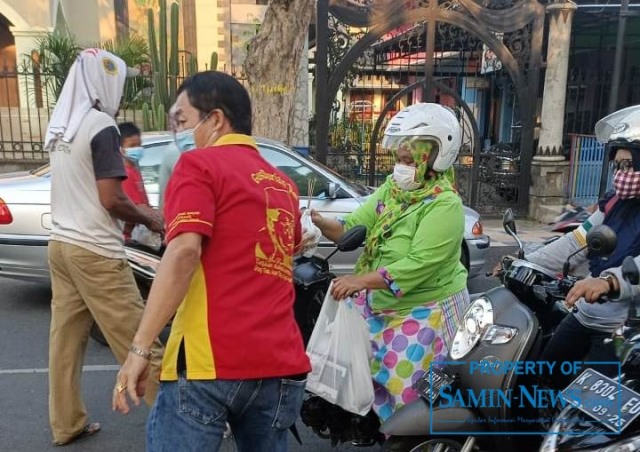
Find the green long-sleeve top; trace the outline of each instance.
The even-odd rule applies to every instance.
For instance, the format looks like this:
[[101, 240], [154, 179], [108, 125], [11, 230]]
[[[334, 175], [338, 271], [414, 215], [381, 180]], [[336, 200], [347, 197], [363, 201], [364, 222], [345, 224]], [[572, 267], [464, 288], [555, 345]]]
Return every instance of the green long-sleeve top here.
[[[427, 302], [444, 299], [466, 288], [467, 271], [460, 261], [461, 245], [464, 233], [464, 211], [461, 199], [455, 192], [446, 191], [433, 198], [427, 198], [408, 207], [391, 225], [390, 235], [373, 251], [374, 261], [368, 271], [378, 271], [385, 279], [390, 290], [376, 290], [373, 294], [372, 309], [377, 310], [387, 309], [400, 310], [409, 309]], [[391, 185], [386, 182], [362, 205], [355, 211], [344, 218], [345, 230], [357, 225], [364, 225], [370, 232], [379, 217], [380, 212], [388, 202], [393, 202], [389, 194]]]

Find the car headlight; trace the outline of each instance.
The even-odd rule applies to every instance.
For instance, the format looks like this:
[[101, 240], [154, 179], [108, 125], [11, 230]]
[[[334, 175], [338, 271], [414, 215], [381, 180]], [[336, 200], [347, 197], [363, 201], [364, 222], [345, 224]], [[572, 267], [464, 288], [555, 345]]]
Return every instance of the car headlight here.
[[493, 312], [493, 308], [491, 302], [485, 298], [480, 297], [473, 302], [468, 308], [465, 313], [461, 323], [458, 327], [451, 348], [450, 357], [455, 360], [461, 359], [468, 354], [479, 341], [488, 326], [493, 324], [494, 319]]

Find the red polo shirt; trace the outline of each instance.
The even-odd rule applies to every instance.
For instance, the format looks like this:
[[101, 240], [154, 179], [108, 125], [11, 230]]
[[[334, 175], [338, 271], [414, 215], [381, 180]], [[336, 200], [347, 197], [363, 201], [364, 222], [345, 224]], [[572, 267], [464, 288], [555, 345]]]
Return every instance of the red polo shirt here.
[[254, 379], [303, 374], [311, 371], [293, 309], [295, 293], [292, 281], [293, 251], [301, 236], [297, 188], [293, 182], [261, 157], [252, 138], [245, 135], [224, 135], [213, 147], [190, 151], [181, 155], [166, 189], [165, 217], [167, 222], [167, 242], [184, 232], [195, 232], [204, 236], [201, 259], [186, 296], [176, 314], [164, 356], [161, 380], [176, 380], [178, 352], [183, 341], [188, 379]]

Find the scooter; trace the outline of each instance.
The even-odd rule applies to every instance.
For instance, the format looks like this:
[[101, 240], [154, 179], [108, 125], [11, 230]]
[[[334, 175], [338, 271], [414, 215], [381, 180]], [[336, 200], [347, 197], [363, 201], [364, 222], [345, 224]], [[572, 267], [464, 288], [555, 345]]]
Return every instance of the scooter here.
[[[296, 290], [295, 315], [306, 346], [310, 338], [330, 284], [335, 277], [331, 272], [329, 266], [329, 259], [338, 251], [346, 252], [355, 250], [363, 244], [366, 237], [366, 228], [362, 226], [356, 226], [345, 232], [336, 246], [336, 250], [326, 258], [318, 256], [296, 258], [294, 268], [294, 282]], [[362, 446], [371, 446], [384, 440], [378, 431], [380, 425], [377, 417], [373, 412], [366, 416], [359, 416], [349, 413], [317, 396], [309, 393], [305, 399], [301, 412], [301, 418], [304, 424], [310, 428], [321, 438], [331, 440], [333, 446], [343, 442], [351, 442], [355, 445]]]
[[[610, 378], [601, 374], [595, 369], [588, 368], [563, 390], [573, 403], [569, 403], [557, 416], [541, 446], [540, 452], [554, 452], [576, 450], [598, 452], [630, 452], [640, 450], [640, 319], [637, 314], [638, 292], [631, 297], [627, 321], [617, 330], [612, 339], [605, 340], [614, 346], [621, 364], [621, 373], [619, 379]], [[640, 281], [640, 271], [631, 257], [627, 257], [623, 263], [622, 270], [623, 276], [631, 285], [638, 285]]]
[[[513, 214], [509, 209], [502, 218], [505, 231], [514, 237], [519, 245], [518, 259], [506, 263], [503, 286], [492, 289], [470, 304], [451, 344], [448, 362], [435, 365], [413, 386], [422, 397], [397, 411], [381, 427], [381, 433], [391, 436], [385, 443], [386, 451], [426, 451], [433, 450], [455, 452], [481, 449], [486, 450], [513, 451], [523, 449], [531, 445], [531, 439], [518, 435], [523, 431], [537, 427], [517, 421], [539, 416], [538, 411], [526, 404], [509, 402], [503, 397], [517, 393], [516, 389], [537, 384], [539, 377], [523, 375], [513, 363], [535, 362], [557, 325], [568, 312], [561, 302], [577, 279], [569, 276], [571, 255], [566, 261], [562, 277], [536, 264], [525, 261], [522, 243], [516, 235]], [[597, 226], [590, 230], [587, 239], [587, 246], [592, 254], [609, 255], [615, 248], [615, 234], [607, 226]], [[483, 397], [484, 403], [474, 403], [471, 399], [471, 394]]]

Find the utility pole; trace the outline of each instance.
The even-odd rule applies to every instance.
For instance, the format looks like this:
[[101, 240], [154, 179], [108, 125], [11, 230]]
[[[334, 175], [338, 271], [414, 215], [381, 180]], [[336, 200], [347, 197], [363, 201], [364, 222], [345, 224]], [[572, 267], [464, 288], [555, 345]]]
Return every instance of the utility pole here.
[[[617, 108], [619, 93], [619, 88], [622, 70], [622, 66], [624, 54], [624, 46], [626, 26], [626, 21], [629, 14], [629, 0], [622, 0], [619, 15], [616, 46], [610, 96], [609, 98], [608, 113], [613, 113]], [[601, 198], [604, 194], [607, 186], [609, 169], [608, 160], [608, 149], [606, 148], [603, 160], [599, 193]]]

